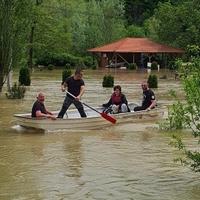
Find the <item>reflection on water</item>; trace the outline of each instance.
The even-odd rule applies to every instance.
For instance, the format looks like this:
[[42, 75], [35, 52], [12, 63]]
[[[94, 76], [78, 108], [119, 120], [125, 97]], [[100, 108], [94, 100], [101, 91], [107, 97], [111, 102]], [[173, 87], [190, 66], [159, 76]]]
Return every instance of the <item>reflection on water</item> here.
[[[30, 130], [22, 129], [17, 126], [15, 130], [11, 129], [14, 123], [11, 116], [15, 113], [20, 112], [29, 112], [37, 92], [41, 90], [45, 92], [47, 97], [46, 104], [50, 109], [55, 110], [59, 109], [65, 95], [59, 91], [59, 74], [57, 71], [50, 81], [46, 81], [45, 71], [41, 80], [38, 79], [38, 73], [32, 80], [33, 84], [27, 92], [24, 100], [8, 100], [1, 96], [0, 99], [1, 112], [0, 119], [0, 150], [1, 154], [0, 159], [0, 199], [66, 199], [108, 199], [119, 200], [124, 199], [157, 200], [181, 200], [195, 200], [199, 199], [200, 193], [200, 175], [192, 172], [188, 169], [172, 161], [180, 153], [168, 145], [170, 138], [157, 130], [157, 124], [148, 123], [134, 124], [125, 124], [111, 128], [95, 131], [83, 132], [62, 132], [46, 133]], [[101, 79], [103, 72], [98, 73], [94, 72], [88, 72], [85, 80], [87, 87], [87, 91], [84, 97], [84, 101], [92, 105], [98, 105], [107, 100], [111, 93], [112, 89], [106, 89], [101, 87]], [[139, 102], [140, 94], [139, 81], [145, 76], [141, 74], [120, 73], [114, 72], [117, 78], [115, 79], [117, 84], [121, 84], [124, 91], [128, 98]], [[167, 96], [166, 84], [170, 87], [178, 88], [174, 81], [169, 82], [162, 81], [159, 88], [155, 93], [161, 98], [160, 104], [167, 104], [163, 95]], [[187, 136], [188, 144], [193, 144], [193, 138]]]

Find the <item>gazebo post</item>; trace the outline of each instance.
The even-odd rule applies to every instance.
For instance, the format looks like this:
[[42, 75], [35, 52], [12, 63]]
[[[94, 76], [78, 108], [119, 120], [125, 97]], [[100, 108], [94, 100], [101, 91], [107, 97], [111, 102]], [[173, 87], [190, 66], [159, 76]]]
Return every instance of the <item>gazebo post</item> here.
[[133, 52], [133, 56], [132, 59], [134, 65], [135, 62], [135, 56]]

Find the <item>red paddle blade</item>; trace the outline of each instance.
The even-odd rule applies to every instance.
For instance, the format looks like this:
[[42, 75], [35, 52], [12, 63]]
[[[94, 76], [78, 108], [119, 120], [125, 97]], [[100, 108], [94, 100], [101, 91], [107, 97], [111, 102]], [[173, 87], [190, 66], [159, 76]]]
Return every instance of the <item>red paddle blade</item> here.
[[100, 113], [102, 117], [114, 124], [116, 123], [116, 119], [111, 116], [106, 114], [107, 113], [102, 112], [104, 113]]

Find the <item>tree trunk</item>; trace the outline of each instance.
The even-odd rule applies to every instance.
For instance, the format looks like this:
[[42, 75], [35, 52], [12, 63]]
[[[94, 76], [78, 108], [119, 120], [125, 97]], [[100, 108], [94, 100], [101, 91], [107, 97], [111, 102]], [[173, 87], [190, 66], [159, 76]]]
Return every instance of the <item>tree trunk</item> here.
[[[35, 20], [33, 23], [33, 27], [32, 25], [31, 30], [29, 38], [29, 43], [28, 56], [28, 60], [27, 65], [28, 63], [28, 68], [31, 69], [32, 72], [33, 64], [33, 47], [34, 33], [36, 22]], [[43, 1], [44, 0], [36, 0], [36, 6], [39, 6]]]
[[2, 91], [3, 86], [4, 82], [3, 84], [4, 81], [3, 70], [1, 66], [0, 67], [0, 94]]
[[7, 77], [7, 90], [10, 91], [12, 86], [12, 78], [13, 72], [14, 71], [10, 70]]
[[35, 26], [34, 28], [35, 22], [34, 24], [31, 28], [31, 31], [29, 39], [29, 45], [28, 56], [29, 54], [28, 63], [28, 68], [32, 70], [33, 64], [33, 42], [34, 32]]

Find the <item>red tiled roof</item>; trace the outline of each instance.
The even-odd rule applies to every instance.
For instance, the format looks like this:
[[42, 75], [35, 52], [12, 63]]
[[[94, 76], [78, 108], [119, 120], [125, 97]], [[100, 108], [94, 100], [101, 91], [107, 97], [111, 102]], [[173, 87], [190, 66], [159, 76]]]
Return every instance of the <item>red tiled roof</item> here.
[[90, 52], [110, 52], [129, 53], [184, 53], [184, 50], [178, 48], [174, 48], [166, 45], [164, 45], [154, 42], [147, 38], [125, 38], [115, 42], [99, 47], [94, 48], [87, 50]]

